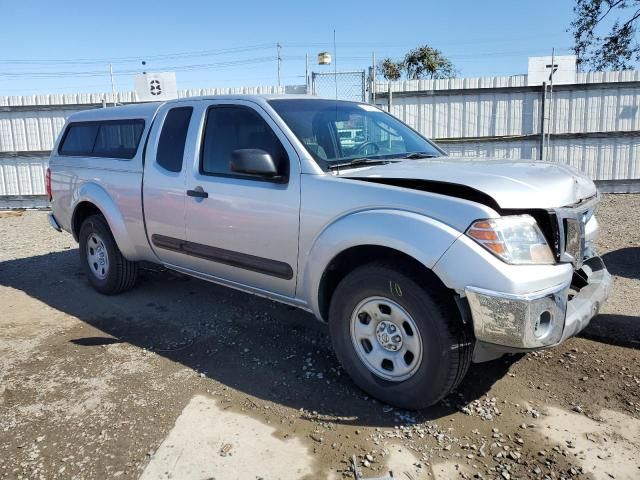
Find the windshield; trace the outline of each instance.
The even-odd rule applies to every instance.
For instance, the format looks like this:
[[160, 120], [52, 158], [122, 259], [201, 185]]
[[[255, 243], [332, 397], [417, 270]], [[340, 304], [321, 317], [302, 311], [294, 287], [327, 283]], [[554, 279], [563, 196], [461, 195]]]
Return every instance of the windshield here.
[[269, 102], [322, 168], [329, 168], [333, 165], [349, 165], [363, 159], [374, 161], [390, 160], [396, 158], [419, 158], [442, 156], [443, 152], [416, 132], [392, 116], [371, 105], [342, 101], [311, 99], [282, 99]]

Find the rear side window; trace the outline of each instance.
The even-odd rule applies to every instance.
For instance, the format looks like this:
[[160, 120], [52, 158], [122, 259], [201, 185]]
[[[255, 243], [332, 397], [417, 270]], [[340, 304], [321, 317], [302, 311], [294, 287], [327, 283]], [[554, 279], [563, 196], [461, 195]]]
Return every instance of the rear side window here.
[[144, 129], [144, 120], [138, 119], [120, 120], [72, 123], [67, 129], [59, 149], [59, 155], [76, 156], [90, 156], [129, 159], [133, 158], [136, 154], [142, 133]]
[[115, 158], [125, 158], [129, 159], [134, 157], [137, 150], [138, 145], [144, 126], [144, 122], [140, 121], [133, 122], [111, 123], [101, 123], [93, 149], [93, 155], [112, 157]]
[[180, 172], [182, 168], [187, 133], [193, 109], [192, 107], [180, 107], [171, 109], [166, 116], [162, 129], [159, 140], [156, 158], [157, 163], [165, 169], [172, 172]]
[[95, 142], [99, 127], [98, 123], [87, 123], [83, 124], [71, 124], [67, 130], [63, 141], [58, 152], [63, 155], [81, 155], [91, 153]]

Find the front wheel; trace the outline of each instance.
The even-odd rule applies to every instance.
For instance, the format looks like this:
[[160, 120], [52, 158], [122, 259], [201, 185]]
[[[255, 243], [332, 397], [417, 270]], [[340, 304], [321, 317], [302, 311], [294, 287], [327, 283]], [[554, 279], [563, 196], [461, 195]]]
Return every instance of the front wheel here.
[[92, 215], [82, 223], [79, 235], [79, 243], [80, 259], [89, 281], [95, 290], [104, 294], [116, 294], [132, 288], [136, 282], [138, 269], [137, 264], [124, 258], [117, 245], [106, 221], [101, 215]]
[[358, 386], [371, 395], [391, 405], [403, 408], [416, 409], [432, 405], [449, 393], [463, 378], [470, 364], [472, 349], [471, 332], [462, 322], [451, 297], [438, 285], [433, 285], [400, 272], [397, 267], [384, 263], [373, 263], [361, 267], [348, 274], [339, 284], [332, 298], [329, 315], [330, 331], [335, 352], [343, 367]]

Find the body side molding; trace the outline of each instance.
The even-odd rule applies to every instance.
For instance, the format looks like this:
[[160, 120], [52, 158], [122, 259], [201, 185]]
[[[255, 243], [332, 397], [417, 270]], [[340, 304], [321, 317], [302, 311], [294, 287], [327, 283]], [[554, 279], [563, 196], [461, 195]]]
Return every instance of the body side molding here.
[[284, 262], [269, 259], [192, 242], [156, 234], [152, 234], [152, 244], [157, 247], [216, 262], [288, 280], [293, 279], [293, 271], [291, 266]]

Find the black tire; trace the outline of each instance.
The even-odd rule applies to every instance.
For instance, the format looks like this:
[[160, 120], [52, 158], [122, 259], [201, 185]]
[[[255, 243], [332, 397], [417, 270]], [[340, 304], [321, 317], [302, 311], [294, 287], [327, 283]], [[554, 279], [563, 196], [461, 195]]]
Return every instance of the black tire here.
[[[110, 295], [117, 294], [132, 288], [135, 284], [137, 279], [138, 267], [137, 263], [129, 261], [122, 255], [115, 241], [106, 221], [102, 215], [92, 215], [82, 222], [79, 235], [79, 250], [81, 263], [90, 283], [94, 289], [103, 294]], [[104, 278], [99, 278], [89, 261], [87, 254], [89, 237], [94, 233], [99, 236], [105, 247], [109, 263]]]
[[[473, 339], [469, 326], [463, 324], [460, 314], [450, 293], [434, 281], [425, 280], [423, 275], [412, 275], [410, 269], [397, 264], [393, 266], [388, 262], [375, 262], [360, 267], [348, 274], [338, 285], [331, 300], [329, 319], [330, 334], [335, 352], [344, 369], [361, 389], [378, 399], [396, 407], [408, 409], [419, 409], [435, 404], [453, 390], [464, 377], [471, 362]], [[351, 339], [350, 321], [357, 304], [370, 297], [385, 297], [400, 305], [411, 317], [419, 332], [423, 348], [422, 358], [411, 377], [401, 381], [391, 381], [384, 379], [372, 372], [358, 355]]]

